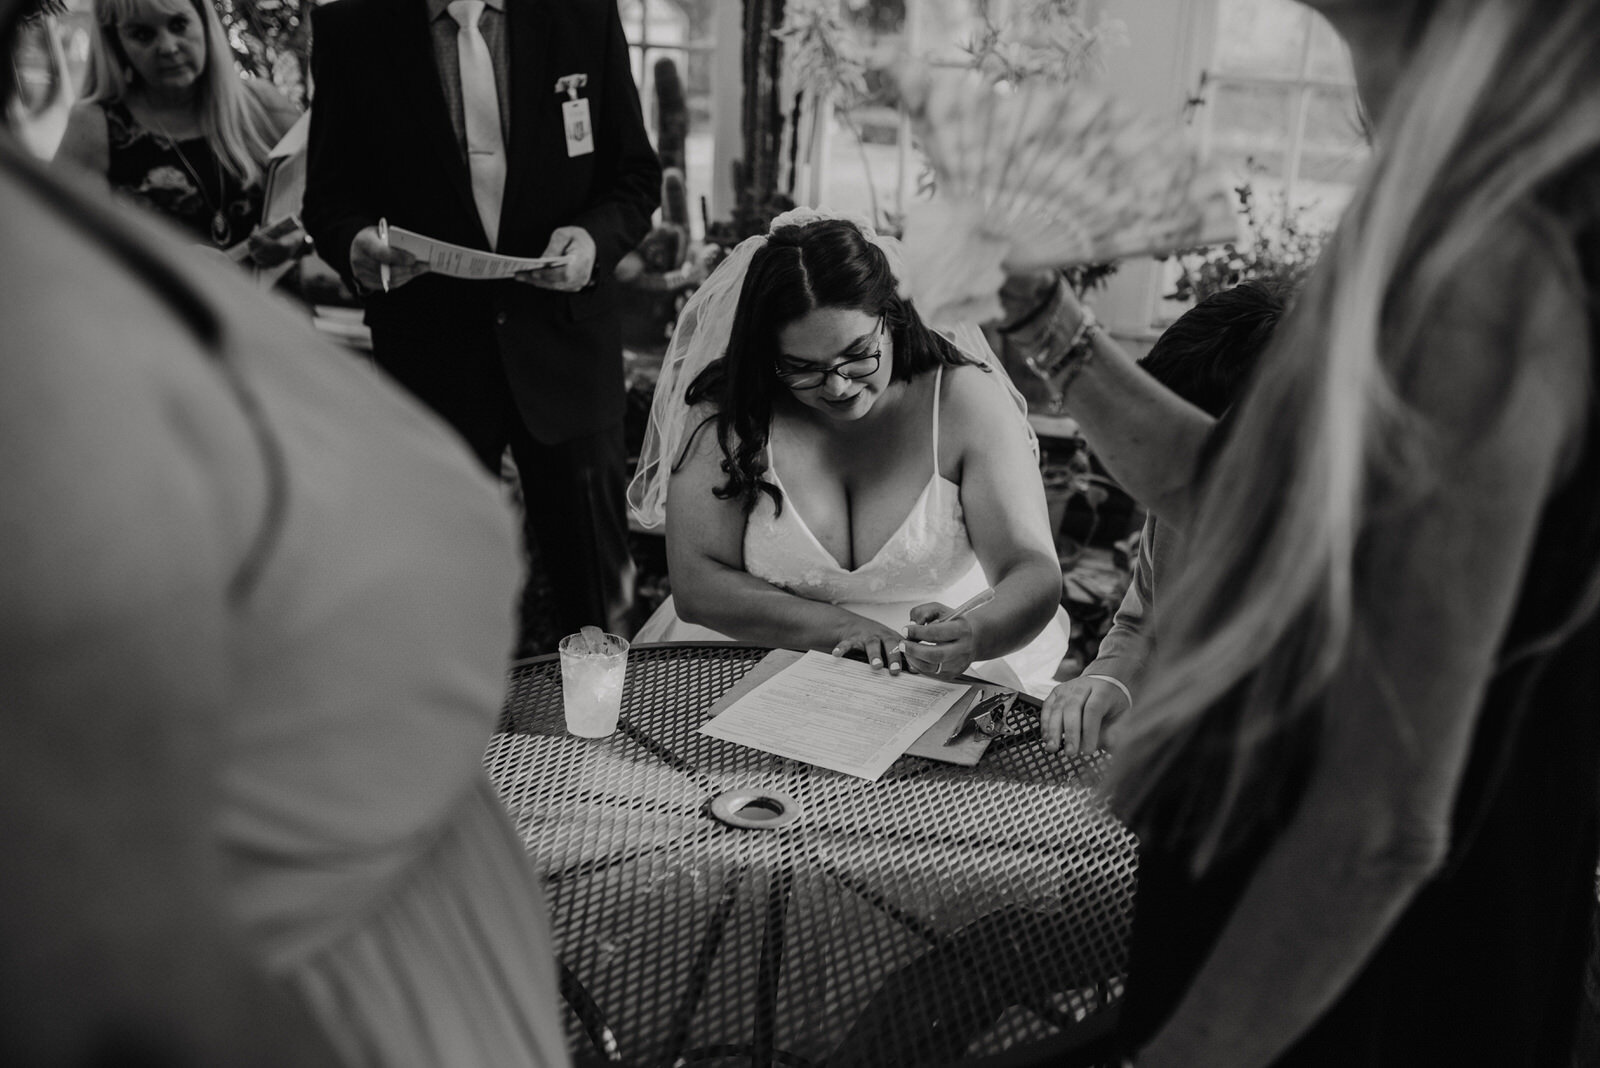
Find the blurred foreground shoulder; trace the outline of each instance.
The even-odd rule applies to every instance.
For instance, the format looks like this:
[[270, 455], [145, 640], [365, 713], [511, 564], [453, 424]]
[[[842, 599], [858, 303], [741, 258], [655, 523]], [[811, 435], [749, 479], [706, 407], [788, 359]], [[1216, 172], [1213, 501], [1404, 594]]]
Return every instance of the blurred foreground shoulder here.
[[[1424, 312], [1419, 338], [1395, 368], [1400, 395], [1436, 429], [1445, 452], [1486, 442], [1510, 445], [1530, 431], [1559, 433], [1563, 461], [1576, 454], [1592, 388], [1590, 298], [1576, 254], [1573, 232], [1551, 213], [1530, 204], [1486, 230], [1461, 257]], [[1534, 429], [1527, 421], [1532, 410], [1551, 425]]]
[[105, 111], [98, 103], [80, 102], [72, 105], [63, 139], [54, 158], [54, 163], [71, 165], [103, 177], [109, 169], [109, 137]]

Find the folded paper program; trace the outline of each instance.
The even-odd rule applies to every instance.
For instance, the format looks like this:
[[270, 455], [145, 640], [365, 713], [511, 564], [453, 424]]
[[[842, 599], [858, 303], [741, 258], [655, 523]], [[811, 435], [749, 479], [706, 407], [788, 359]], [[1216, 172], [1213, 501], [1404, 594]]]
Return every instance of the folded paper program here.
[[563, 264], [566, 260], [561, 257], [522, 257], [508, 256], [440, 241], [391, 224], [388, 230], [390, 247], [409, 252], [431, 272], [460, 278], [487, 280], [510, 278], [523, 271], [545, 269]]

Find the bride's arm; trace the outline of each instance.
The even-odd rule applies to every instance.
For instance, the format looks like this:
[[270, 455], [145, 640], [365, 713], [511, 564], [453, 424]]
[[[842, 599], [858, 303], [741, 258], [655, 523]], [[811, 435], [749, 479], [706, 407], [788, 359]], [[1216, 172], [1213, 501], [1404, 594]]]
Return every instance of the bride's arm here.
[[709, 627], [738, 640], [780, 647], [844, 653], [857, 648], [888, 666], [899, 667], [899, 656], [889, 657], [887, 651], [898, 643], [901, 636], [889, 628], [843, 608], [790, 593], [746, 572], [742, 548], [746, 522], [739, 500], [720, 500], [713, 491], [727, 480], [720, 469], [722, 455], [712, 426], [708, 424], [695, 436], [679, 469], [671, 476], [666, 509], [666, 536], [668, 563], [678, 615], [685, 621]]
[[[1040, 474], [1021, 414], [993, 373], [971, 366], [947, 371], [941, 406], [941, 457], [958, 456], [960, 493], [967, 534], [996, 594], [993, 601], [969, 615], [971, 660], [984, 660], [1006, 655], [1027, 644], [1051, 622], [1061, 598], [1061, 572], [1054, 546]], [[959, 635], [936, 624], [911, 628], [910, 637], [933, 642], [959, 641]]]

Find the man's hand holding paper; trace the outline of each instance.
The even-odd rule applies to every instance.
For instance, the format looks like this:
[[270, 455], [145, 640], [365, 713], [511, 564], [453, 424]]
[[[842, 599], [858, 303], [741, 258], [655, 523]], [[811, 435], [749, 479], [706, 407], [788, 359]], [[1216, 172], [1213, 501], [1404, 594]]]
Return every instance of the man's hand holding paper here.
[[[406, 249], [394, 246], [380, 235], [379, 226], [373, 225], [360, 230], [352, 241], [350, 251], [351, 270], [357, 281], [365, 290], [374, 291], [397, 288], [428, 270], [427, 266]], [[383, 267], [388, 267], [389, 273], [386, 285], [383, 275]]]
[[542, 258], [551, 261], [545, 266], [516, 273], [517, 280], [539, 287], [564, 292], [576, 292], [589, 284], [596, 260], [596, 248], [593, 238], [584, 228], [576, 226], [562, 226], [554, 230]]

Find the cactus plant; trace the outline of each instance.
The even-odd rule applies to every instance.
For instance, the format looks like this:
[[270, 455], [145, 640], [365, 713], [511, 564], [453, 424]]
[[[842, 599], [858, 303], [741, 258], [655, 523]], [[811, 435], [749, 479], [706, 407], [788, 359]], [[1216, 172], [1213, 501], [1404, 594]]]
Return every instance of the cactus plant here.
[[669, 56], [657, 60], [654, 66], [654, 84], [657, 136], [657, 152], [664, 169], [677, 168], [681, 173], [686, 167], [685, 144], [689, 126], [689, 117], [684, 88], [676, 63]]

